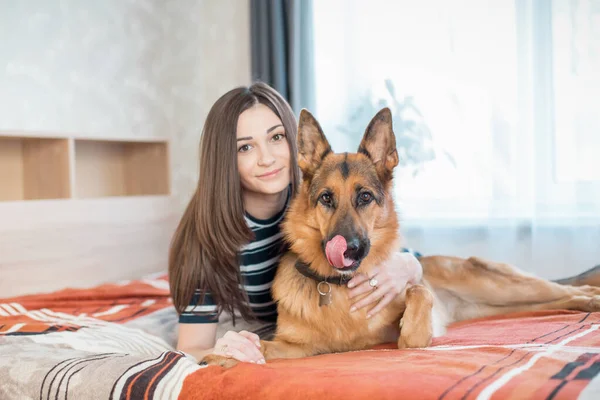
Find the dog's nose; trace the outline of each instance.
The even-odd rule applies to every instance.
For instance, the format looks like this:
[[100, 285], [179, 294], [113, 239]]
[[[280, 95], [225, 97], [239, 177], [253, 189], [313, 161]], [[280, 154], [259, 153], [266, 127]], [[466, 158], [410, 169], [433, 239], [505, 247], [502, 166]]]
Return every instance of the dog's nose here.
[[347, 240], [347, 251], [354, 251], [358, 250], [359, 246], [360, 246], [360, 242], [358, 238], [351, 238], [353, 239]]
[[357, 259], [361, 258], [361, 254], [359, 253], [362, 253], [361, 244], [360, 240], [358, 238], [354, 237], [346, 241], [347, 243], [347, 248], [344, 254], [347, 258], [353, 259]]

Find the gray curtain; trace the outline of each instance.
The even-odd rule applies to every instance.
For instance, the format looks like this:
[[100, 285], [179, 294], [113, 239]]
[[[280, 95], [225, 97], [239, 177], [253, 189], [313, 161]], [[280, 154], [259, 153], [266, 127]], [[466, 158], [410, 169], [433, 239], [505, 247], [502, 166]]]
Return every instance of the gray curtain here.
[[282, 94], [290, 103], [296, 114], [304, 107], [314, 112], [314, 74], [313, 51], [312, 0], [251, 0], [251, 38], [252, 78], [269, 84]]

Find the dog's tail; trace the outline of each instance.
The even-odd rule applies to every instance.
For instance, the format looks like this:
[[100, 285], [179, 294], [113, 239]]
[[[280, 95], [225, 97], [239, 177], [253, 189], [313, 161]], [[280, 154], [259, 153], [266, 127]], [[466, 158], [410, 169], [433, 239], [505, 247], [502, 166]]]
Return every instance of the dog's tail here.
[[600, 287], [600, 265], [598, 265], [578, 275], [571, 277], [555, 280], [553, 281], [560, 284], [576, 286], [588, 285]]

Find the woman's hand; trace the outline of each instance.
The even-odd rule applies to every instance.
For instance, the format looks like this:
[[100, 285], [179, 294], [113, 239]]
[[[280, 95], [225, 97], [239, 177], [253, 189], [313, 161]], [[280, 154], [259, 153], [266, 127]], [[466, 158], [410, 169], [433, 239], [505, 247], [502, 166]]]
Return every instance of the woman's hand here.
[[265, 360], [260, 350], [260, 341], [259, 336], [253, 333], [246, 331], [237, 332], [233, 331], [228, 331], [223, 337], [217, 340], [214, 348], [212, 354], [234, 358], [240, 361], [253, 363], [264, 364]]
[[371, 271], [369, 277], [365, 274], [359, 273], [348, 283], [349, 290], [349, 297], [352, 298], [368, 292], [372, 292], [351, 306], [350, 313], [376, 302], [378, 302], [373, 308], [368, 311], [367, 318], [371, 317], [380, 311], [394, 299], [397, 295], [403, 291], [408, 284], [416, 284], [422, 279], [422, 266], [413, 254], [406, 252], [397, 252], [387, 261]]

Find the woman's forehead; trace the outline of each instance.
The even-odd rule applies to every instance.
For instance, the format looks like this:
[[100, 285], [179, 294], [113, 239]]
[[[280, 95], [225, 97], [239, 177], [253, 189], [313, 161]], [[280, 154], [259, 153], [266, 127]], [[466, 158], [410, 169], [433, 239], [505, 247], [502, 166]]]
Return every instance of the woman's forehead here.
[[282, 125], [282, 122], [276, 114], [268, 107], [262, 104], [259, 104], [243, 111], [238, 120], [237, 133], [238, 137], [259, 135], [260, 134], [267, 134], [270, 129], [277, 126]]

